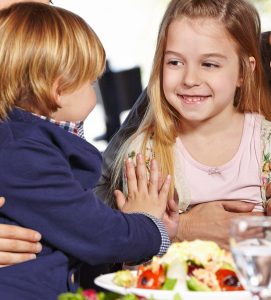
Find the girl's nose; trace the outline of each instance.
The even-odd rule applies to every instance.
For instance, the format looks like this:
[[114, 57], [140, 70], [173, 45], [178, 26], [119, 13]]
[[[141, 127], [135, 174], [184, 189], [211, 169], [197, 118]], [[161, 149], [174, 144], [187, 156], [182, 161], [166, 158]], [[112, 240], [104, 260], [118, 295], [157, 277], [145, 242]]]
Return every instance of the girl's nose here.
[[191, 67], [187, 67], [187, 68], [184, 74], [183, 80], [183, 84], [188, 87], [197, 86], [201, 84], [200, 74], [199, 73], [196, 69]]

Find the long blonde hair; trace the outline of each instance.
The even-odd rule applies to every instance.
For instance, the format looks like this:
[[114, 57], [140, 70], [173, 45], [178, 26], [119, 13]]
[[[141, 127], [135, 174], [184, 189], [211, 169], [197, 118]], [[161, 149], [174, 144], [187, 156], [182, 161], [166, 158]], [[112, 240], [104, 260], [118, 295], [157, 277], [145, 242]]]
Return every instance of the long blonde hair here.
[[99, 39], [95, 33], [84, 20], [75, 14], [64, 9], [43, 4], [42, 3], [16, 3], [5, 10], [0, 10], [0, 119], [4, 119], [13, 107], [17, 106], [29, 111], [48, 116], [58, 108], [52, 91], [52, 87], [57, 79], [59, 93], [72, 92], [86, 82], [96, 80], [104, 70], [105, 60], [105, 52]]
[[[112, 182], [112, 189], [116, 188], [120, 183], [121, 165], [125, 154], [132, 140], [140, 133], [145, 132], [145, 141], [141, 152], [145, 153], [146, 141], [149, 132], [154, 131], [154, 148], [155, 156], [159, 162], [161, 168], [162, 174], [174, 174], [174, 167], [173, 148], [178, 132], [180, 121], [180, 117], [174, 108], [170, 106], [165, 97], [162, 86], [164, 53], [166, 45], [167, 35], [169, 25], [175, 20], [184, 17], [193, 19], [202, 18], [212, 18], [220, 21], [236, 44], [240, 63], [240, 75], [243, 79], [242, 85], [236, 93], [235, 102], [238, 111], [243, 112], [257, 112], [263, 114], [269, 121], [271, 118], [271, 111], [270, 100], [267, 96], [267, 89], [265, 83], [260, 55], [260, 36], [261, 30], [260, 19], [256, 9], [247, 0], [172, 0], [169, 4], [161, 23], [157, 43], [152, 70], [148, 86], [148, 94], [150, 102], [146, 113], [137, 131], [122, 146], [115, 161], [114, 172]], [[256, 61], [256, 66], [253, 73], [249, 59], [252, 55]], [[171, 194], [173, 194], [174, 181], [172, 183], [171, 190]]]

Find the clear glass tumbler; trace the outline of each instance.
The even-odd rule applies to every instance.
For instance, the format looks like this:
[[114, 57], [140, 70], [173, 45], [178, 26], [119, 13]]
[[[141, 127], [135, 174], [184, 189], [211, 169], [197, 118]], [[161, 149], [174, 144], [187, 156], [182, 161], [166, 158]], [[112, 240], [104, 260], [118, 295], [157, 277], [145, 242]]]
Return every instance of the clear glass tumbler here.
[[244, 288], [251, 292], [253, 300], [271, 299], [271, 217], [258, 216], [260, 217], [239, 217], [233, 220], [230, 229], [230, 245], [239, 278]]

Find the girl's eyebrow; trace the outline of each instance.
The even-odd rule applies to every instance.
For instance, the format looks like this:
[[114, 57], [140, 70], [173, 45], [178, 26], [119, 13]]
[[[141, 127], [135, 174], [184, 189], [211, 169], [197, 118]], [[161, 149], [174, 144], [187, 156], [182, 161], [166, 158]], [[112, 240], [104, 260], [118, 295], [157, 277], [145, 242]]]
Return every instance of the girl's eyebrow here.
[[[225, 60], [229, 59], [224, 55], [220, 53], [207, 53], [200, 56], [204, 59], [211, 58], [219, 58]], [[173, 55], [181, 57], [182, 57], [184, 56], [180, 53], [175, 51], [167, 50], [165, 51], [165, 55]]]
[[215, 57], [216, 58], [220, 58], [226, 60], [228, 59], [227, 56], [224, 55], [220, 53], [208, 53], [201, 56], [204, 58], [211, 58]]
[[165, 55], [171, 55], [180, 56], [181, 58], [182, 54], [174, 51], [168, 50], [166, 50], [165, 53]]

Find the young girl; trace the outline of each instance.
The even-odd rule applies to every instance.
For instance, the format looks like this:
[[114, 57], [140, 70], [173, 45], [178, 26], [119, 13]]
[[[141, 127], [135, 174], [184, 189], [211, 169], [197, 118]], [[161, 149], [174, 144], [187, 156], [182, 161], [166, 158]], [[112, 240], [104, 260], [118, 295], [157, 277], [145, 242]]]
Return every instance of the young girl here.
[[221, 200], [242, 200], [256, 204], [254, 211], [263, 211], [267, 199], [265, 189], [270, 179], [270, 147], [271, 125], [269, 121], [271, 117], [270, 99], [268, 99], [259, 51], [260, 37], [260, 22], [258, 14], [254, 7], [245, 0], [230, 1], [226, 0], [215, 1], [209, 0], [172, 0], [161, 23], [151, 76], [148, 86], [149, 106], [138, 130], [123, 144], [116, 159], [114, 167], [113, 187], [119, 186], [122, 179], [122, 159], [126, 156], [132, 157], [141, 150], [145, 153], [146, 165], [154, 156], [160, 163], [162, 175], [172, 174], [174, 178], [171, 184], [171, 196], [176, 191], [179, 198], [180, 211], [184, 211], [199, 203]]
[[[166, 178], [161, 190], [158, 186], [158, 169], [155, 161], [152, 162], [152, 173], [150, 182], [147, 186], [145, 167], [142, 157], [138, 155], [136, 174], [132, 163], [128, 159], [126, 167], [129, 189], [128, 201], [120, 191], [116, 192], [118, 205], [126, 214], [110, 209], [97, 199], [91, 189], [99, 178], [101, 161], [100, 153], [83, 139], [82, 122], [95, 106], [95, 94], [91, 84], [104, 70], [105, 56], [104, 50], [94, 31], [78, 16], [62, 9], [43, 4], [19, 3], [0, 12], [0, 119], [0, 191], [7, 201], [1, 210], [0, 223], [20, 225], [39, 231], [42, 235], [42, 251], [35, 260], [0, 269], [0, 298], [5, 300], [24, 299], [56, 299], [57, 295], [68, 290], [75, 290], [77, 286], [74, 274], [82, 261], [93, 265], [105, 263], [136, 261], [166, 252], [169, 242], [168, 236], [161, 219], [166, 209], [170, 178]], [[172, 238], [176, 232], [178, 225], [177, 209], [173, 201], [168, 201], [172, 213], [167, 229]]]

